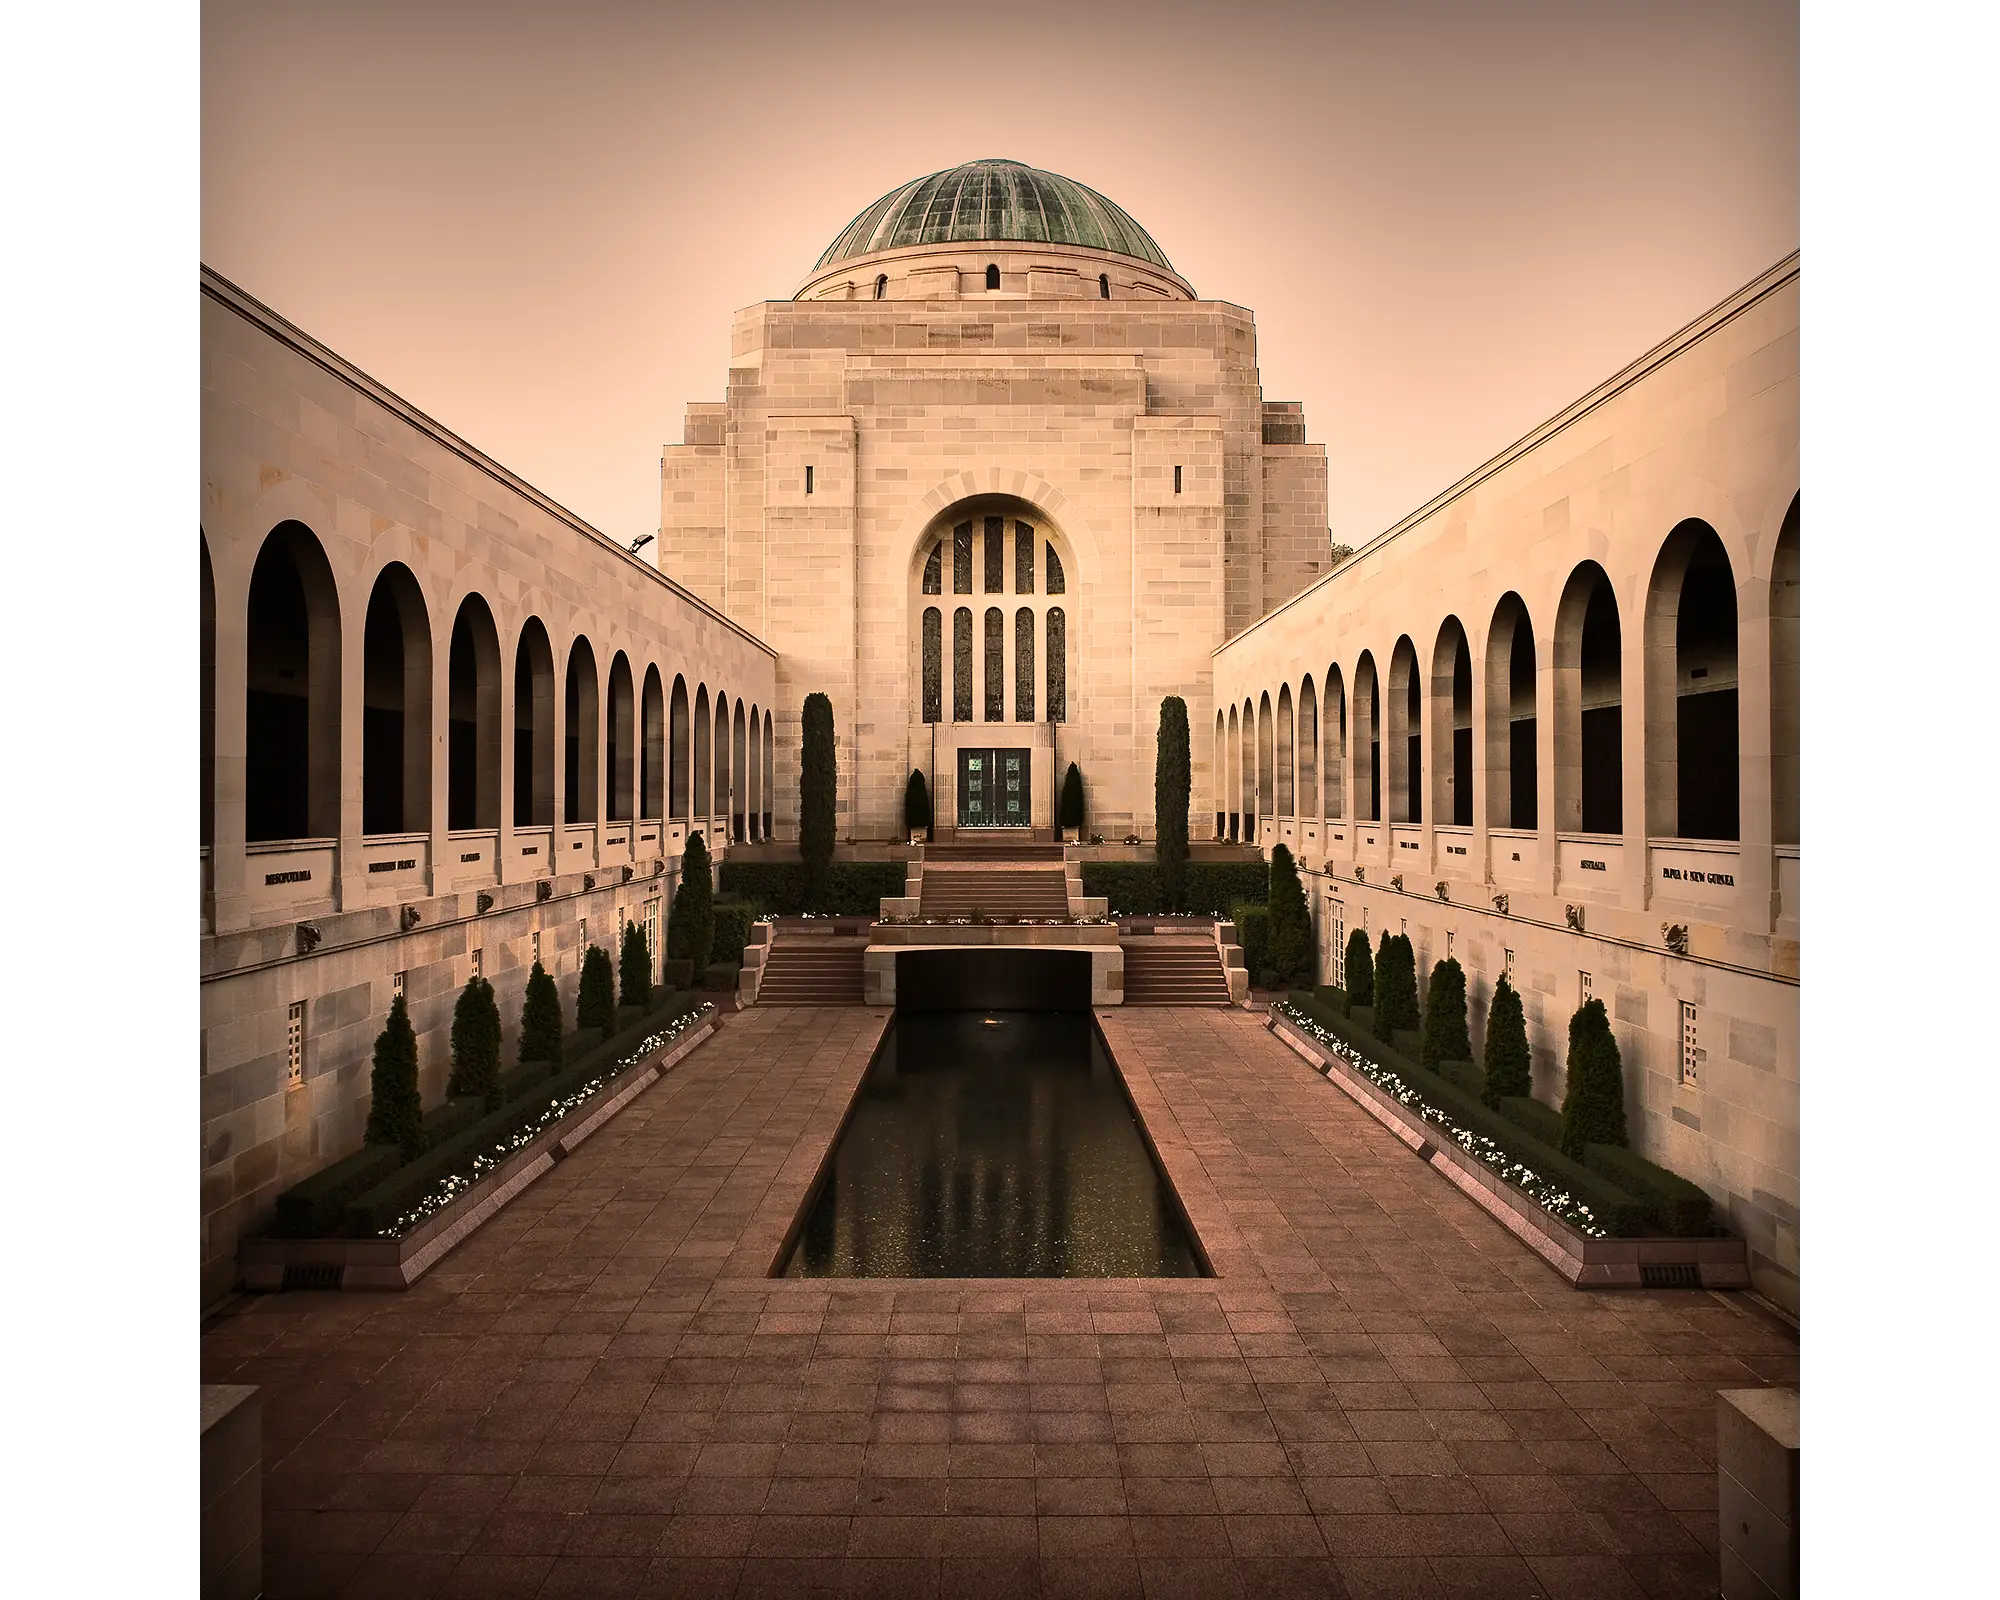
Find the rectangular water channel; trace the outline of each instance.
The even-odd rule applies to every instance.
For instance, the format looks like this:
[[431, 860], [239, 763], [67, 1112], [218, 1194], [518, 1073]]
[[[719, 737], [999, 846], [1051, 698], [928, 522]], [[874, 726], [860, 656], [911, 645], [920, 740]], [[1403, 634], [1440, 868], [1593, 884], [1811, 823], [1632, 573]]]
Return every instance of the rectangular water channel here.
[[937, 1278], [1194, 1277], [1207, 1275], [1181, 1206], [1147, 1141], [1115, 1066], [1089, 1013], [1034, 1011], [903, 1011], [892, 1018], [783, 1259], [780, 1276]]

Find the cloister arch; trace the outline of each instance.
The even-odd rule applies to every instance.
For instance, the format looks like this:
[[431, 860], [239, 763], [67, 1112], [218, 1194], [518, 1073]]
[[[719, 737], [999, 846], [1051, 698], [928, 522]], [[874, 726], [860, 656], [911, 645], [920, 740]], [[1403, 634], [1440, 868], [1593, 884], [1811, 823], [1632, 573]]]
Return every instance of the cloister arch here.
[[466, 595], [458, 608], [451, 636], [448, 666], [448, 729], [447, 826], [452, 830], [497, 829], [501, 821], [501, 662], [498, 631], [489, 605], [477, 592]]
[[[732, 799], [729, 788], [732, 774], [731, 735], [728, 695], [718, 689], [714, 702], [713, 775], [714, 787], [709, 814], [726, 838]], [[711, 846], [718, 842], [711, 836]]]
[[1521, 596], [1510, 590], [1497, 603], [1489, 630], [1485, 655], [1486, 707], [1485, 749], [1488, 774], [1486, 821], [1489, 827], [1531, 831], [1538, 826], [1538, 778], [1536, 688], [1536, 651], [1531, 620]]
[[665, 814], [666, 724], [665, 698], [658, 666], [649, 663], [644, 677], [641, 697], [640, 796], [639, 817], [646, 820], [661, 820]]
[[746, 823], [745, 812], [750, 800], [748, 774], [748, 752], [746, 746], [746, 715], [743, 703], [738, 699], [732, 712], [731, 763], [731, 838], [738, 841], [746, 840]]
[[1253, 703], [1246, 698], [1242, 707], [1240, 762], [1242, 792], [1243, 838], [1252, 841], [1256, 836], [1256, 820], [1259, 808], [1258, 791], [1258, 767], [1256, 743], [1256, 715]]
[[1257, 716], [1257, 756], [1256, 813], [1260, 819], [1271, 817], [1274, 813], [1275, 791], [1275, 741], [1272, 704], [1269, 692], [1260, 693]]
[[1212, 771], [1215, 794], [1215, 837], [1219, 840], [1228, 837], [1227, 730], [1225, 713], [1218, 707], [1215, 722]]
[[1239, 717], [1237, 708], [1233, 703], [1229, 708], [1225, 747], [1224, 790], [1229, 805], [1228, 836], [1233, 843], [1242, 837], [1241, 820], [1242, 790]]
[[1623, 832], [1622, 683], [1622, 636], [1615, 591], [1608, 577], [1596, 561], [1584, 561], [1571, 574], [1559, 603], [1553, 638], [1555, 737], [1555, 824], [1558, 831], [1615, 834]]
[[1415, 650], [1407, 634], [1399, 638], [1392, 652], [1388, 700], [1388, 752], [1391, 822], [1419, 824], [1423, 820], [1421, 718], [1421, 676]]
[[684, 821], [691, 815], [691, 736], [688, 694], [684, 677], [677, 673], [673, 682], [670, 705], [670, 770], [669, 799], [671, 818]]
[[1295, 817], [1295, 715], [1290, 685], [1281, 685], [1276, 710], [1274, 764], [1276, 814], [1283, 819]]
[[579, 635], [571, 646], [565, 675], [564, 816], [567, 823], [595, 823], [598, 819], [598, 769], [600, 701], [597, 663], [589, 639]]
[[1329, 664], [1324, 677], [1325, 701], [1322, 713], [1326, 730], [1324, 738], [1324, 804], [1326, 818], [1343, 819], [1347, 814], [1347, 706], [1344, 679], [1337, 665]]
[[764, 799], [762, 777], [762, 715], [759, 707], [753, 702], [749, 710], [747, 729], [746, 790], [747, 836], [752, 842], [765, 837], [760, 822]]
[[705, 684], [698, 684], [693, 712], [693, 818], [706, 819], [712, 816], [713, 794], [712, 744], [713, 732], [709, 691]]
[[1456, 616], [1447, 616], [1440, 628], [1431, 665], [1431, 717], [1438, 748], [1433, 754], [1431, 813], [1435, 824], [1468, 827], [1473, 824], [1474, 740], [1472, 705], [1473, 675], [1471, 653], [1463, 625]]
[[335, 837], [339, 831], [341, 638], [337, 585], [319, 540], [304, 523], [289, 520], [274, 527], [261, 546], [250, 579], [246, 624], [245, 836], [248, 841]]
[[518, 827], [549, 827], [554, 823], [554, 671], [552, 651], [546, 629], [539, 619], [531, 616], [523, 623], [516, 646], [514, 700], [513, 824]]
[[766, 839], [772, 836], [774, 807], [775, 763], [772, 716], [768, 709], [764, 712], [763, 733], [763, 758], [764, 762], [762, 791], [764, 808], [763, 817], [763, 828]]
[[1774, 553], [1770, 603], [1771, 655], [1771, 738], [1773, 841], [1778, 845], [1795, 846], [1799, 843], [1800, 617], [1799, 536], [1799, 496], [1794, 494], [1784, 519]]
[[622, 649], [613, 656], [607, 687], [606, 745], [605, 769], [607, 794], [606, 817], [607, 822], [631, 822], [635, 813], [635, 706], [631, 664]]
[[1381, 822], [1383, 781], [1381, 738], [1381, 698], [1378, 674], [1371, 653], [1364, 651], [1356, 665], [1352, 714], [1353, 746], [1358, 769], [1355, 775], [1354, 805], [1356, 821]]
[[1648, 594], [1645, 637], [1649, 832], [1691, 839], [1734, 840], [1740, 837], [1737, 605], [1733, 569], [1716, 530], [1700, 519], [1687, 519], [1670, 533], [1656, 562]]
[[1296, 739], [1298, 774], [1297, 813], [1302, 818], [1318, 817], [1320, 809], [1318, 782], [1318, 755], [1320, 736], [1319, 713], [1314, 681], [1309, 673], [1302, 678], [1299, 700]]
[[213, 569], [205, 532], [200, 536], [200, 658], [199, 843], [206, 848], [214, 843], [215, 746], [216, 602]]

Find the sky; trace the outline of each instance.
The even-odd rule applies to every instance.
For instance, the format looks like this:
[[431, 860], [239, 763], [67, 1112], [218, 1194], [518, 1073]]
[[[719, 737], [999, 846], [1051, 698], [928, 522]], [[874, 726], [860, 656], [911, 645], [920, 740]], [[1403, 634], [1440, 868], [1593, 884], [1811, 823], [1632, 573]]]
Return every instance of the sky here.
[[626, 541], [658, 529], [660, 446], [679, 442], [685, 404], [723, 398], [732, 313], [759, 300], [789, 298], [828, 242], [863, 207], [904, 180], [976, 157], [1005, 156], [1059, 172], [1107, 194], [1145, 226], [1196, 292], [1255, 312], [1264, 397], [1304, 402], [1309, 439], [1327, 446], [1332, 537], [1359, 546], [1798, 247], [1798, 14], [1780, 0], [1507, 0], [1235, 5], [1010, 0], [1005, 7], [647, 4], [214, 0], [202, 8], [202, 260], [605, 533]]

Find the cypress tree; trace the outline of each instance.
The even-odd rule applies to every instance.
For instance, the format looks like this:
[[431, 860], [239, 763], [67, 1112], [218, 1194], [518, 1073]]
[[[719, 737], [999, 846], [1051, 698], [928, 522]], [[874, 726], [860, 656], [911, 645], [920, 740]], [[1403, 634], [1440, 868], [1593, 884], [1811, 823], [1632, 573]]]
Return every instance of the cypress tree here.
[[1485, 1034], [1483, 1056], [1485, 1082], [1481, 1097], [1489, 1107], [1497, 1108], [1502, 1097], [1532, 1095], [1531, 1057], [1521, 997], [1504, 975], [1496, 983]]
[[1065, 774], [1060, 795], [1058, 811], [1058, 824], [1060, 828], [1081, 830], [1084, 824], [1085, 810], [1083, 782], [1078, 765], [1072, 761]]
[[1180, 696], [1167, 696], [1161, 701], [1156, 758], [1155, 794], [1156, 816], [1156, 856], [1163, 896], [1169, 911], [1186, 909], [1189, 844], [1188, 820], [1191, 789], [1191, 744], [1186, 703]]
[[1268, 962], [1284, 987], [1294, 985], [1311, 972], [1313, 954], [1309, 913], [1293, 855], [1284, 843], [1275, 844], [1270, 858], [1268, 898], [1269, 922]]
[[1373, 1031], [1378, 1038], [1386, 1042], [1392, 1041], [1394, 1025], [1392, 988], [1397, 955], [1395, 937], [1385, 928], [1381, 934], [1374, 958], [1374, 1002]]
[[650, 955], [643, 932], [635, 923], [628, 920], [625, 924], [621, 944], [619, 967], [619, 999], [621, 1005], [650, 1009], [651, 999]]
[[1420, 1064], [1435, 1070], [1445, 1061], [1470, 1061], [1472, 1054], [1466, 1017], [1466, 985], [1463, 969], [1453, 957], [1434, 964], [1424, 1007]]
[[681, 879], [671, 906], [667, 941], [670, 958], [691, 961], [698, 976], [707, 965], [713, 952], [715, 923], [710, 857], [702, 834], [698, 832], [689, 835], [682, 860]]
[[1343, 965], [1344, 987], [1350, 1009], [1355, 1006], [1372, 1006], [1374, 998], [1374, 978], [1373, 963], [1366, 932], [1358, 926], [1349, 933]]
[[934, 822], [931, 800], [924, 774], [920, 769], [913, 769], [907, 782], [904, 804], [904, 821], [906, 834], [920, 832], [928, 833]]
[[501, 1034], [499, 1013], [492, 986], [485, 978], [476, 976], [468, 980], [456, 1002], [450, 1037], [452, 1068], [447, 1087], [447, 1096], [491, 1098], [498, 1090]]
[[[536, 1061], [546, 1062], [552, 1073], [560, 1072], [563, 1064], [563, 1022], [560, 998], [554, 979], [537, 959], [533, 964], [527, 984], [521, 1023], [518, 1056], [521, 1063]], [[494, 1093], [489, 1099], [497, 1097], [498, 1085], [496, 1078]]]
[[612, 963], [608, 952], [593, 944], [586, 949], [581, 969], [577, 1005], [577, 1023], [579, 1028], [596, 1027], [608, 1034], [614, 1030], [616, 1001]]
[[1375, 1033], [1384, 1042], [1393, 1043], [1394, 1030], [1418, 1028], [1421, 1022], [1416, 989], [1414, 950], [1410, 940], [1404, 935], [1391, 936], [1385, 933], [1376, 961], [1375, 986]]
[[802, 710], [799, 841], [805, 872], [805, 901], [807, 909], [826, 910], [835, 837], [837, 760], [833, 711], [828, 696], [816, 691], [805, 698]]
[[1625, 1113], [1621, 1058], [1602, 1000], [1593, 998], [1578, 1009], [1572, 1017], [1560, 1140], [1562, 1151], [1580, 1161], [1589, 1142], [1625, 1146], [1628, 1142]]
[[371, 1104], [364, 1136], [365, 1143], [399, 1145], [406, 1161], [421, 1153], [425, 1143], [418, 1076], [418, 1047], [403, 995], [396, 995], [386, 1023], [375, 1044], [371, 1077]]

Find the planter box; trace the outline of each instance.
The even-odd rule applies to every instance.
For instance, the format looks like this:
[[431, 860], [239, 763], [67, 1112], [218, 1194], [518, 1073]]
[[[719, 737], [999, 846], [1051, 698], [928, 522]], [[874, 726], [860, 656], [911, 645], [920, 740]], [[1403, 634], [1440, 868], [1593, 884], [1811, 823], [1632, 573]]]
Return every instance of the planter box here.
[[1588, 1238], [1560, 1221], [1473, 1156], [1443, 1138], [1442, 1131], [1396, 1101], [1273, 1009], [1265, 1024], [1279, 1038], [1572, 1283], [1581, 1288], [1750, 1288], [1746, 1242], [1739, 1237]]
[[291, 1287], [342, 1289], [402, 1289], [410, 1286], [461, 1242], [717, 1030], [718, 1013], [674, 1039], [663, 1052], [627, 1070], [571, 1114], [510, 1155], [461, 1196], [398, 1239], [249, 1237], [241, 1242], [238, 1257], [246, 1290], [268, 1292]]

